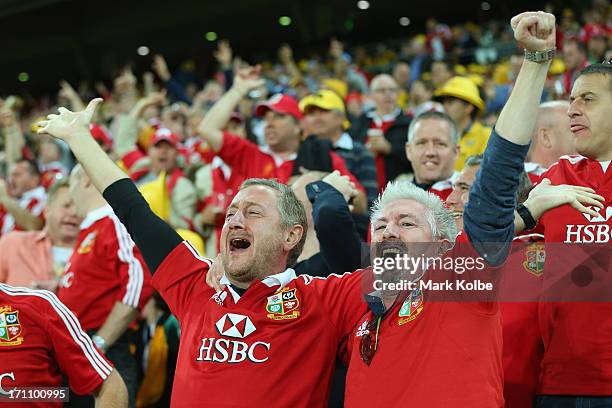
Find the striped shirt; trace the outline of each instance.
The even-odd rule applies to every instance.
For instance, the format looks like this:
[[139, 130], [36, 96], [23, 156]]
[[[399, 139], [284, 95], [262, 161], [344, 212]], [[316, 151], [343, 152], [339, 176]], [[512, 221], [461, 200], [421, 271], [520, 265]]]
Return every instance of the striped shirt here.
[[[52, 292], [15, 287], [0, 283], [0, 362], [0, 398], [17, 387], [59, 387], [62, 383], [62, 376], [67, 377], [71, 388], [78, 394], [89, 394], [98, 389], [113, 370], [112, 366], [102, 354], [97, 351], [89, 337], [84, 332], [75, 316]], [[63, 403], [30, 403], [26, 406], [41, 407], [61, 407]], [[2, 407], [25, 406], [23, 403], [10, 404], [4, 401], [0, 403]]]
[[141, 309], [152, 294], [150, 274], [138, 250], [124, 227], [116, 217], [110, 206], [104, 206], [89, 213], [82, 222], [74, 251], [67, 265], [59, 284], [58, 297], [74, 312], [85, 329], [91, 330], [100, 328], [106, 320], [115, 303], [119, 302], [137, 309]]

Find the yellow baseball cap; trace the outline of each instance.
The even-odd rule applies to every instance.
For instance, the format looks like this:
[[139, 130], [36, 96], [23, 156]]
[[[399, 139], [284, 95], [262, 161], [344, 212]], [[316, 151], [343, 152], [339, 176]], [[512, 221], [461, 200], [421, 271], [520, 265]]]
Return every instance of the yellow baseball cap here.
[[[313, 94], [307, 96], [301, 99], [298, 105], [303, 114], [312, 106], [325, 110], [336, 110], [344, 114], [346, 113], [346, 110], [343, 99], [335, 92], [327, 89], [322, 89]], [[345, 129], [350, 127], [350, 122], [346, 119], [343, 124]]]
[[337, 110], [343, 113], [346, 111], [344, 103], [340, 96], [334, 91], [324, 89], [316, 92], [305, 97], [300, 100], [299, 105], [300, 110], [304, 113], [308, 107], [313, 106], [326, 110]]

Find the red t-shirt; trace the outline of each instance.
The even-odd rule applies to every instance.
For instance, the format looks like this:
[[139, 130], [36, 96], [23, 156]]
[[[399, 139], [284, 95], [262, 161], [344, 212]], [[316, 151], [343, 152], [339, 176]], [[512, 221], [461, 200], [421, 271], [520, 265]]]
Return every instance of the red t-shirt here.
[[114, 214], [110, 206], [104, 206], [89, 213], [82, 223], [74, 251], [67, 265], [59, 284], [58, 297], [78, 318], [85, 330], [98, 329], [104, 324], [116, 301], [135, 308], [142, 308], [152, 294], [151, 278], [147, 267], [125, 228]]
[[[377, 179], [379, 188], [379, 192], [382, 192], [387, 184], [388, 181], [386, 176], [385, 161], [384, 163], [385, 156], [381, 154], [375, 154], [375, 160], [377, 175]], [[394, 123], [397, 116], [399, 112], [393, 114], [381, 119], [382, 118], [375, 117], [371, 122], [370, 129], [380, 129], [385, 135], [388, 130]], [[366, 135], [365, 143], [369, 142], [368, 141], [368, 137]]]
[[[325, 280], [302, 275], [297, 279], [292, 269], [254, 283], [241, 297], [227, 287], [217, 294], [204, 281], [211, 261], [201, 257], [187, 242], [183, 242], [169, 254], [153, 276], [153, 283], [181, 324], [181, 340], [173, 389], [172, 407], [191, 407], [195, 406], [228, 407], [246, 406], [261, 407], [326, 407], [337, 348], [356, 322], [349, 317], [361, 315], [367, 306], [361, 300], [360, 281], [359, 274], [332, 275]], [[238, 385], [232, 390], [228, 389], [228, 383]]]
[[538, 320], [538, 298], [541, 290], [545, 252], [542, 234], [528, 234], [514, 238], [511, 251], [504, 265], [499, 295], [503, 329], [503, 346], [504, 394], [506, 408], [522, 408], [531, 406], [535, 397], [539, 378], [540, 368], [543, 352], [543, 347]]
[[[51, 292], [18, 288], [0, 284], [0, 395], [17, 387], [61, 387], [63, 375], [68, 378], [70, 388], [79, 394], [89, 394], [99, 388], [112, 371], [112, 366], [101, 353], [97, 351], [89, 337], [83, 332], [76, 317]], [[63, 403], [8, 403], [2, 400], [0, 407], [62, 407]]]
[[[242, 139], [227, 132], [223, 132], [223, 145], [218, 154], [232, 169], [236, 170], [247, 178], [273, 178], [282, 183], [287, 183], [292, 174], [296, 157], [283, 161], [271, 153], [267, 147], [260, 147], [249, 141]], [[347, 170], [345, 162], [342, 158], [333, 152], [329, 152], [332, 160], [332, 168], [339, 171], [343, 175], [347, 175], [359, 190], [366, 192], [354, 176]]]
[[435, 183], [430, 187], [428, 191], [434, 194], [440, 198], [444, 203], [450, 194], [451, 194], [453, 189], [453, 185], [451, 179], [453, 178], [448, 178], [450, 179], [440, 181]]
[[[545, 348], [539, 394], [580, 395], [612, 395], [612, 302], [548, 302], [542, 301], [539, 308], [540, 326]], [[552, 284], [568, 274], [568, 267], [563, 263], [582, 264], [591, 269], [596, 277], [598, 269], [608, 267], [601, 279], [610, 274], [610, 259], [612, 236], [612, 170], [608, 164], [579, 156], [564, 156], [541, 176], [550, 179], [553, 185], [566, 184], [590, 187], [598, 194], [605, 197], [604, 207], [597, 218], [583, 214], [567, 205], [550, 210], [541, 217], [540, 224], [544, 227], [547, 255], [543, 285]], [[581, 247], [596, 252], [583, 259], [575, 259]], [[548, 243], [564, 243], [561, 254], [557, 249], [552, 255]], [[598, 257], [604, 261], [602, 267], [592, 262]], [[555, 263], [558, 267], [549, 267], [549, 263]], [[581, 244], [574, 251], [573, 244]]]
[[[350, 359], [346, 384], [345, 407], [417, 407], [440, 408], [456, 407], [485, 408], [503, 407], [502, 336], [501, 319], [497, 302], [449, 301], [428, 301], [429, 292], [424, 291], [412, 304], [407, 315], [405, 311], [406, 302], [394, 306], [385, 316], [380, 325], [377, 350], [369, 366], [364, 363], [360, 354], [360, 343], [374, 315], [369, 310], [360, 317], [349, 341]], [[454, 249], [451, 256], [460, 251], [465, 255], [468, 239], [462, 232], [456, 242], [462, 246], [462, 250]], [[461, 276], [451, 272], [444, 275], [449, 279], [456, 279]]]

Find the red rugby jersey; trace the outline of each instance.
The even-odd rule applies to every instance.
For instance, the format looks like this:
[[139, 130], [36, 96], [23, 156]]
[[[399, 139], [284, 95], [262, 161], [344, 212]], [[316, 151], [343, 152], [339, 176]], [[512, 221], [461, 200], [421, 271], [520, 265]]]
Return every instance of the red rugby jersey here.
[[[282, 183], [287, 183], [292, 174], [295, 161], [297, 154], [287, 160], [283, 161], [272, 153], [267, 146], [261, 147], [247, 140], [242, 139], [227, 132], [223, 132], [223, 148], [218, 152], [218, 156], [222, 158], [224, 162], [247, 178], [272, 178], [277, 179]], [[363, 187], [354, 176], [353, 174], [348, 171], [344, 160], [334, 152], [330, 152], [333, 170], [337, 170], [343, 175], [348, 176], [358, 189], [365, 192]]]
[[[369, 366], [363, 362], [360, 352], [360, 344], [363, 336], [368, 332], [374, 339], [375, 333], [369, 331], [367, 325], [375, 318], [369, 310], [361, 316], [349, 339], [350, 359], [346, 384], [345, 407], [417, 407], [440, 408], [456, 407], [487, 408], [503, 406], [502, 331], [499, 309], [496, 302], [448, 301], [428, 301], [429, 292], [423, 291], [420, 297], [396, 304], [385, 316], [381, 323], [378, 335], [378, 347]], [[460, 255], [457, 251], [461, 251], [465, 257], [468, 239], [462, 232], [457, 238], [457, 243], [462, 244], [462, 250], [453, 250], [453, 255]], [[462, 276], [451, 272], [443, 275], [452, 281]], [[469, 247], [467, 252], [473, 254]]]
[[104, 206], [90, 212], [82, 222], [74, 251], [67, 265], [59, 284], [58, 297], [78, 318], [85, 330], [98, 329], [103, 325], [116, 302], [120, 302], [135, 308], [142, 308], [151, 295], [153, 290], [150, 281], [150, 274], [138, 250], [124, 227], [114, 214], [110, 206]]
[[512, 245], [512, 249], [504, 265], [502, 282], [500, 282], [499, 305], [502, 318], [503, 340], [504, 395], [506, 408], [522, 408], [531, 406], [535, 397], [539, 378], [540, 368], [543, 352], [543, 347], [538, 320], [538, 301], [541, 290], [544, 271], [545, 248], [542, 234], [527, 234], [515, 238]]
[[297, 278], [291, 269], [255, 282], [241, 297], [229, 287], [217, 293], [205, 283], [205, 278], [211, 261], [201, 257], [187, 242], [183, 242], [170, 253], [153, 276], [153, 283], [181, 324], [181, 339], [172, 397], [172, 407], [208, 406], [213, 407], [326, 407], [334, 363], [338, 347], [355, 324], [354, 316], [361, 316], [368, 306], [361, 301], [360, 278], [358, 273], [331, 276], [323, 279], [303, 275]]
[[[68, 377], [70, 388], [79, 394], [90, 394], [101, 386], [112, 370], [112, 366], [101, 353], [97, 351], [89, 337], [83, 332], [77, 318], [51, 292], [13, 287], [0, 283], [0, 395], [17, 387], [60, 387], [62, 383], [62, 376]], [[0, 407], [62, 407], [63, 403], [9, 403], [2, 401]]]
[[[598, 302], [541, 302], [539, 309], [540, 326], [545, 347], [539, 393], [544, 394], [579, 395], [612, 395], [612, 303]], [[557, 250], [552, 255], [547, 243], [565, 243], [563, 252], [569, 252], [574, 244], [597, 250], [596, 246], [600, 247], [599, 256], [591, 256], [580, 261], [595, 272], [598, 267], [591, 261], [595, 258], [607, 258], [607, 275], [611, 272], [609, 263], [612, 238], [612, 170], [610, 165], [580, 156], [565, 156], [543, 173], [541, 178], [550, 178], [552, 185], [569, 184], [589, 187], [605, 198], [604, 208], [599, 211], [599, 218], [583, 214], [567, 205], [550, 210], [541, 217], [540, 222], [544, 229], [545, 240], [547, 244], [547, 255], [543, 285], [554, 282], [568, 272], [567, 267], [548, 268], [549, 261], [558, 264], [577, 261], [572, 257], [566, 257]]]

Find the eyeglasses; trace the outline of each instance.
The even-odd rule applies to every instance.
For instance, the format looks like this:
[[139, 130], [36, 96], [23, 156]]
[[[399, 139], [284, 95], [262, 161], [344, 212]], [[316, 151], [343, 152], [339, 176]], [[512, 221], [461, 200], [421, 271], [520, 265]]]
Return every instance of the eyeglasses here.
[[[378, 339], [380, 324], [383, 316], [378, 316], [376, 320], [373, 320], [368, 324], [367, 329], [368, 333], [364, 334], [361, 339], [360, 344], [360, 354], [362, 359], [365, 364], [369, 366], [376, 352], [378, 344]], [[370, 334], [375, 328], [375, 335], [373, 338]]]
[[377, 93], [394, 93], [398, 92], [398, 88], [396, 87], [389, 87], [387, 88], [381, 88], [373, 89], [372, 92]]

